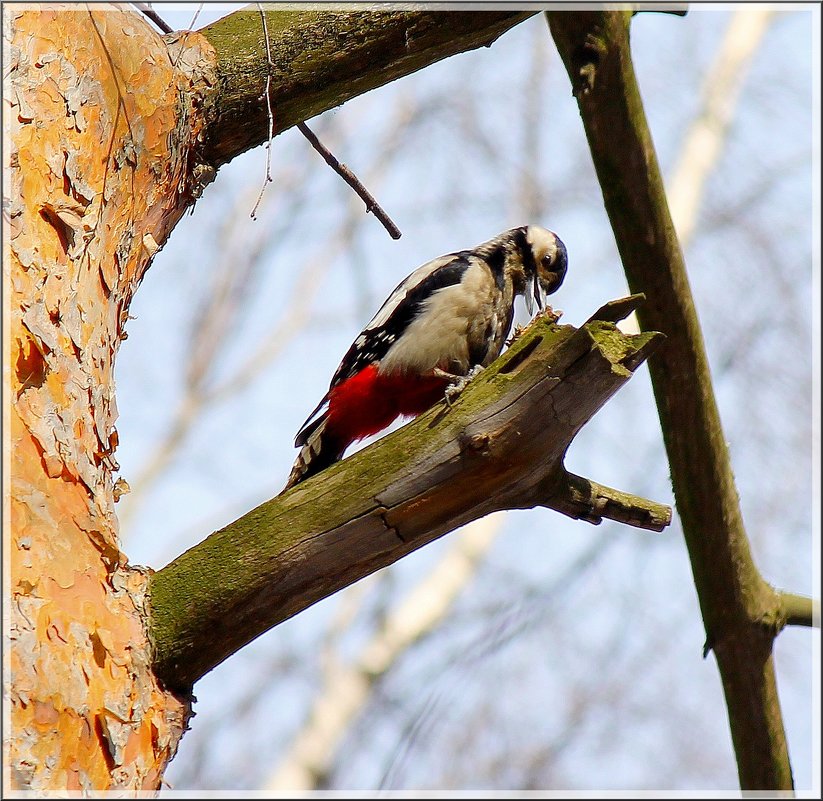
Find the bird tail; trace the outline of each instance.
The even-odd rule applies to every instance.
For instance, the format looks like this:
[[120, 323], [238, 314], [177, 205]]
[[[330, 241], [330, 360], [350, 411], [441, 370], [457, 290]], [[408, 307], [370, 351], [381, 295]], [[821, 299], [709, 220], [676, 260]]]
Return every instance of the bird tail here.
[[341, 458], [345, 449], [345, 444], [341, 447], [339, 441], [328, 429], [328, 410], [312, 423], [310, 428], [302, 430], [298, 437], [298, 444], [302, 445], [283, 491], [287, 490], [299, 483], [333, 464]]

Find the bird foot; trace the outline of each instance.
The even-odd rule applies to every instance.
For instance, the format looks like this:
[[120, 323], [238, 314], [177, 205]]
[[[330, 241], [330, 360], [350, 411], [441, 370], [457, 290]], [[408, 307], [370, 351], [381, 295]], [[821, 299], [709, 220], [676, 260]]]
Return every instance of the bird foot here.
[[448, 377], [451, 383], [446, 387], [444, 395], [447, 407], [451, 407], [454, 401], [463, 391], [470, 381], [478, 375], [484, 368], [480, 365], [475, 365], [469, 373], [465, 376], [458, 376], [447, 373], [444, 371], [435, 371], [443, 377]]
[[557, 322], [563, 314], [563, 310], [556, 310], [548, 305], [535, 316], [539, 318], [541, 317], [546, 318], [551, 323]]

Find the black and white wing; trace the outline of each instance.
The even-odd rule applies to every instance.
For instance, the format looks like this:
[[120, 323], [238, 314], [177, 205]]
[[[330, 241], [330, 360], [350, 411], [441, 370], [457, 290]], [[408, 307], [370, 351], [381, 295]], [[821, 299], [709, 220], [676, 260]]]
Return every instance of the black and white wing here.
[[380, 361], [403, 333], [420, 309], [421, 305], [437, 290], [459, 283], [471, 263], [472, 251], [461, 251], [439, 257], [419, 267], [402, 281], [394, 290], [351, 345], [332, 377], [329, 390], [298, 432], [295, 442], [297, 446], [303, 444], [323, 418], [322, 410], [329, 400], [329, 392], [337, 385], [356, 374], [370, 364]]
[[337, 369], [330, 383], [330, 389], [358, 372], [370, 364], [380, 361], [408, 327], [419, 311], [422, 305], [437, 290], [459, 283], [470, 264], [471, 251], [463, 251], [443, 256], [424, 264], [404, 279], [395, 289], [352, 344]]

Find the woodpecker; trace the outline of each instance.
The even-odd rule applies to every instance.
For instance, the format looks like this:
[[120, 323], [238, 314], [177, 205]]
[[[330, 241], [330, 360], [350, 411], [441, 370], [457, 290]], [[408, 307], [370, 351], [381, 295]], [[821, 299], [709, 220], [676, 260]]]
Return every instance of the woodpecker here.
[[385, 428], [399, 416], [418, 416], [446, 396], [448, 389], [491, 363], [500, 353], [511, 329], [516, 295], [523, 295], [530, 316], [535, 303], [542, 309], [546, 296], [559, 289], [567, 269], [567, 250], [556, 234], [542, 227], [531, 225], [510, 229], [471, 250], [464, 250], [441, 256], [420, 266], [399, 284], [351, 345], [331, 379], [329, 390], [295, 436], [295, 447], [301, 447], [285, 488], [289, 488], [340, 460], [349, 445]]

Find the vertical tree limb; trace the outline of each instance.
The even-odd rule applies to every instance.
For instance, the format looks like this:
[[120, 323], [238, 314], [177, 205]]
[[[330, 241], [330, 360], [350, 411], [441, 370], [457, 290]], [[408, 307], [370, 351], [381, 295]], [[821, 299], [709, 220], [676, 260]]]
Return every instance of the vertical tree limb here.
[[707, 357], [682, 255], [668, 209], [664, 188], [633, 70], [629, 42], [630, 12], [595, 11], [574, 13], [546, 12], [551, 31], [572, 82], [610, 219], [632, 292], [644, 292], [649, 300], [637, 314], [643, 327], [663, 331], [668, 342], [649, 363], [678, 509], [681, 518], [707, 635], [707, 646], [715, 651], [725, 694], [742, 789], [791, 789], [793, 784], [774, 673], [771, 644], [780, 626], [778, 595], [760, 575], [752, 559], [740, 509], [729, 456], [713, 392]]

